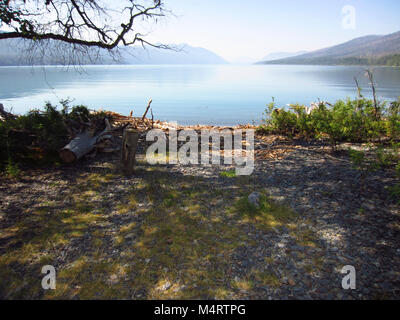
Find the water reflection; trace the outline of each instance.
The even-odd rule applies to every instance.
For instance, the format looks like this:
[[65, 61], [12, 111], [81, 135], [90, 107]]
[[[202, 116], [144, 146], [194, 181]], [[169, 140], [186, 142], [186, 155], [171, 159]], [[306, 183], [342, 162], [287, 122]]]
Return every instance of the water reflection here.
[[[92, 108], [104, 108], [127, 114], [133, 109], [135, 115], [141, 115], [149, 97], [153, 98], [153, 108], [156, 118], [164, 120], [173, 120], [185, 124], [205, 123], [226, 125], [256, 121], [260, 119], [267, 103], [274, 97], [279, 105], [284, 106], [289, 103], [299, 103], [308, 104], [319, 99], [331, 101], [356, 95], [354, 76], [356, 76], [366, 96], [371, 97], [371, 90], [363, 67], [295, 66], [261, 66], [257, 65], [245, 66], [222, 65], [218, 66], [180, 66], [95, 66], [85, 67], [84, 71], [59, 67], [0, 67], [0, 102], [18, 112], [22, 113], [30, 108], [42, 106], [46, 100], [56, 104], [60, 99], [75, 98], [74, 103], [85, 104]], [[374, 68], [374, 75], [377, 85], [378, 95], [384, 99], [396, 99], [400, 94], [400, 68]]]

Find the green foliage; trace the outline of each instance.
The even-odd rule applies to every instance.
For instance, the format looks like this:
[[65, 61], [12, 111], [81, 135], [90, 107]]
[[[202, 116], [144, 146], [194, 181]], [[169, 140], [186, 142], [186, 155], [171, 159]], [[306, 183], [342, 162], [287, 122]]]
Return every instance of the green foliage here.
[[57, 111], [56, 107], [53, 106], [47, 102], [44, 112], [40, 112], [39, 110], [32, 110], [25, 116], [17, 118], [17, 125], [22, 129], [27, 130], [36, 136], [37, 140], [40, 144], [40, 146], [46, 150], [56, 150], [62, 147], [67, 135], [67, 132], [63, 124], [63, 116], [61, 112]]
[[296, 116], [293, 112], [283, 110], [275, 109], [275, 103], [273, 98], [271, 103], [268, 105], [265, 113], [266, 117], [265, 121], [267, 130], [274, 133], [283, 134], [295, 134], [296, 128]]
[[304, 138], [327, 138], [335, 150], [337, 143], [344, 142], [363, 142], [370, 141], [375, 138], [386, 136], [392, 139], [396, 139], [400, 137], [400, 101], [392, 102], [389, 107], [384, 103], [377, 102], [376, 106], [374, 101], [361, 97], [355, 100], [348, 99], [344, 101], [340, 100], [333, 105], [325, 103], [320, 103], [310, 108], [299, 105], [292, 105], [289, 110], [276, 109], [274, 101], [269, 105], [265, 113], [267, 116], [259, 130], [264, 132], [280, 134], [291, 136], [296, 135]]
[[297, 104], [292, 106], [291, 107], [291, 108], [296, 116], [296, 131], [302, 136], [308, 138], [312, 138], [316, 136], [317, 132], [314, 125], [314, 118], [310, 115], [312, 114], [307, 113], [306, 108], [303, 106]]
[[366, 156], [364, 152], [350, 149], [349, 151], [349, 155], [352, 162], [355, 168], [360, 169], [365, 165], [365, 160]]
[[236, 171], [234, 170], [231, 170], [227, 171], [222, 171], [220, 174], [221, 177], [228, 178], [234, 178], [238, 175], [236, 175]]
[[400, 97], [398, 100], [391, 103], [390, 106], [387, 111], [386, 130], [388, 137], [392, 139], [399, 139], [400, 137]]
[[343, 57], [335, 58], [329, 57], [307, 58], [291, 58], [288, 60], [284, 59], [271, 61], [262, 62], [262, 64], [282, 64], [283, 61], [285, 64], [300, 65], [300, 64], [307, 65], [354, 65], [365, 66], [369, 65], [380, 66], [400, 66], [400, 54], [390, 54], [380, 57], [369, 57], [371, 58], [363, 57]]
[[9, 177], [13, 177], [14, 178], [19, 176], [20, 174], [20, 170], [17, 164], [15, 164], [10, 158], [5, 168], [6, 173]]
[[391, 147], [385, 149], [385, 147], [381, 145], [382, 146], [378, 146], [375, 150], [376, 158], [377, 165], [380, 167], [390, 167], [399, 160], [399, 144], [397, 143], [392, 143]]
[[54, 106], [49, 103], [46, 104], [43, 111], [35, 109], [28, 112], [27, 114], [11, 119], [0, 121], [0, 169], [5, 169], [9, 172], [14, 172], [14, 167], [19, 162], [27, 162], [31, 164], [38, 163], [55, 163], [58, 159], [57, 152], [69, 141], [68, 132], [65, 126], [65, 121], [70, 120], [83, 122], [87, 122], [91, 120], [104, 119], [104, 114], [91, 114], [87, 108], [83, 106], [74, 106], [69, 113], [69, 101], [61, 101], [63, 109], [59, 110]]
[[378, 58], [374, 60], [370, 60], [369, 63], [371, 64], [389, 66], [400, 66], [400, 54], [396, 54], [392, 55], [388, 55]]

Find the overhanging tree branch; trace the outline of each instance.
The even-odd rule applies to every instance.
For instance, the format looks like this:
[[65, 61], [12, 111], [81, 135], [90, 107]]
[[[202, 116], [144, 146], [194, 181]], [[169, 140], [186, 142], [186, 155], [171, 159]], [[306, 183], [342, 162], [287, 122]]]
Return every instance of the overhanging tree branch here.
[[0, 0], [0, 20], [5, 31], [0, 33], [0, 39], [13, 39], [18, 38], [38, 41], [50, 39], [83, 46], [101, 48], [111, 50], [119, 46], [128, 46], [136, 43], [161, 48], [169, 48], [165, 45], [154, 44], [144, 38], [140, 28], [149, 23], [155, 23], [168, 12], [164, 8], [163, 0], [122, 0], [118, 2], [106, 0], [6, 0]]

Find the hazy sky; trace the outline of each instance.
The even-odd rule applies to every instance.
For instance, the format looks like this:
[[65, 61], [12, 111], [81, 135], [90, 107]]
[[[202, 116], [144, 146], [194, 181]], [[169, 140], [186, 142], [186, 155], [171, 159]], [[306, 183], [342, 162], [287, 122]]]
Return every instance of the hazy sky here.
[[[249, 60], [258, 60], [270, 52], [283, 51], [294, 52], [302, 50], [313, 50], [337, 44], [361, 36], [372, 34], [385, 34], [400, 31], [400, 0], [394, 0], [222, 0], [165, 0], [165, 4], [178, 17], [170, 17], [164, 22], [153, 28], [151, 39], [165, 43], [185, 43], [210, 49], [230, 61]], [[355, 10], [355, 29], [345, 29], [342, 25], [343, 15], [342, 8], [347, 5], [353, 6]]]

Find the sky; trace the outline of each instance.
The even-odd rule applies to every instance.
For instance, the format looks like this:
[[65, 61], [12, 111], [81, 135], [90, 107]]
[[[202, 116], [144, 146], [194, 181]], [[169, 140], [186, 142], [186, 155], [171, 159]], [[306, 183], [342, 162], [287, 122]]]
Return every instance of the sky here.
[[[163, 43], [186, 44], [211, 50], [231, 62], [257, 62], [270, 52], [295, 52], [305, 50], [310, 51], [338, 44], [354, 38], [371, 34], [389, 34], [400, 30], [400, 0], [394, 0], [246, 0], [164, 0], [166, 7], [171, 10], [174, 14], [152, 28], [150, 39]], [[349, 11], [342, 11], [345, 6], [353, 8]]]

